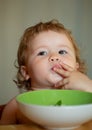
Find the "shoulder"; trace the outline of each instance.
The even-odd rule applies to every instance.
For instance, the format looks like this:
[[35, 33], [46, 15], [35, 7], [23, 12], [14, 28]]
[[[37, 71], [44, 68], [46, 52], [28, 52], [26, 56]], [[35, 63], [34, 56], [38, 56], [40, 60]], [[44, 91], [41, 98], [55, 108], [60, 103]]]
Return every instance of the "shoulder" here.
[[[12, 122], [12, 124], [15, 123], [16, 123], [16, 115], [18, 108], [18, 106], [15, 98], [14, 98], [10, 100], [6, 105], [2, 113], [1, 119], [0, 122], [2, 124], [11, 124]], [[6, 119], [6, 117], [7, 117], [7, 118]]]
[[15, 97], [9, 101], [6, 105], [6, 109], [7, 108], [9, 107], [10, 109], [15, 108], [16, 110], [17, 106], [16, 98]]

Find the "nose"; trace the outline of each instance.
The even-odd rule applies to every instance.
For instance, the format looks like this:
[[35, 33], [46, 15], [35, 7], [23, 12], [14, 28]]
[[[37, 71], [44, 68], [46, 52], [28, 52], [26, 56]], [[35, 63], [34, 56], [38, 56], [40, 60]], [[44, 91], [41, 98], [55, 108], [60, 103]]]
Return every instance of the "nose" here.
[[59, 62], [60, 61], [60, 57], [55, 55], [54, 55], [50, 57], [49, 60], [51, 62]]

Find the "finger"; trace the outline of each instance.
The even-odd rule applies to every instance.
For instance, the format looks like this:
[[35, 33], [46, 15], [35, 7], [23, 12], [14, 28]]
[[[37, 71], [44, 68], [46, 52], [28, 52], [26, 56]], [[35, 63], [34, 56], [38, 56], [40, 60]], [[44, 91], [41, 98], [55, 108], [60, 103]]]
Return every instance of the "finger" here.
[[69, 66], [69, 65], [62, 62], [60, 63], [62, 66], [62, 68], [68, 71], [73, 71], [74, 70], [73, 67]]
[[55, 83], [55, 88], [62, 88], [67, 84], [69, 83], [69, 79], [67, 78], [65, 78], [63, 79], [56, 84]]
[[69, 77], [71, 72], [69, 71], [63, 70], [65, 69], [54, 68], [54, 71], [60, 75], [64, 77]]

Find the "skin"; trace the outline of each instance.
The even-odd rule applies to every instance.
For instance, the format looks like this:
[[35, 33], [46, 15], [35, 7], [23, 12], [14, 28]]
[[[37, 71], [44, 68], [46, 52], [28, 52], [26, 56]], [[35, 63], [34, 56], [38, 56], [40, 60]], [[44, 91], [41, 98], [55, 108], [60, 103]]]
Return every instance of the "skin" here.
[[59, 82], [54, 86], [57, 88], [59, 88], [62, 89], [60, 88], [65, 89], [72, 89], [85, 91], [92, 92], [92, 80], [88, 78], [89, 77], [80, 72], [76, 70], [74, 71], [71, 70], [73, 69], [69, 66], [63, 63], [62, 65], [64, 69], [61, 70], [61, 69], [56, 68], [54, 69], [56, 73], [57, 72], [59, 74], [64, 76], [63, 80]]
[[[26, 66], [21, 66], [21, 71], [26, 81], [27, 80], [30, 78], [31, 78], [31, 82], [32, 88], [33, 90], [42, 89], [78, 89], [80, 90], [92, 92], [92, 80], [91, 80], [85, 75], [79, 72], [78, 69], [79, 65], [77, 61], [76, 60], [75, 51], [71, 42], [66, 35], [62, 33], [58, 33], [53, 31], [49, 31], [47, 32], [43, 32], [38, 35], [29, 43], [29, 47], [27, 51], [27, 55]], [[16, 124], [18, 120], [19, 124], [23, 123], [31, 123], [31, 121], [24, 116], [19, 110], [15, 98], [14, 98], [7, 104], [3, 112], [0, 122], [0, 124]]]
[[53, 68], [58, 68], [62, 69], [62, 64], [60, 64], [64, 62], [69, 66], [71, 66], [72, 70], [76, 70], [78, 68], [78, 64], [75, 57], [75, 52], [72, 44], [65, 34], [58, 33], [53, 31], [49, 31], [47, 32], [40, 33], [38, 36], [37, 34], [36, 38], [31, 42], [31, 45], [28, 50], [27, 60], [26, 62], [26, 66], [22, 66], [22, 72], [25, 78], [26, 79], [31, 78], [31, 84], [32, 88], [38, 89], [49, 88], [54, 88], [55, 84], [59, 81], [63, 79], [63, 75], [59, 74], [53, 70], [55, 69]]
[[19, 111], [17, 103], [14, 97], [13, 99], [9, 101], [4, 110], [2, 114], [2, 116], [0, 121], [0, 125], [5, 125], [14, 124], [18, 124], [16, 123], [21, 124], [33, 124], [33, 122], [26, 117]]

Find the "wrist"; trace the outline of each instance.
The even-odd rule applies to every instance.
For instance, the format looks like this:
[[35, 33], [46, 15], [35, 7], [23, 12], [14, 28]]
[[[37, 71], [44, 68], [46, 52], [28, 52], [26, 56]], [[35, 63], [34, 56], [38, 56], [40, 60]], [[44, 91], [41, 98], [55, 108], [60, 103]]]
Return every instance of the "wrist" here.
[[87, 86], [86, 87], [86, 91], [88, 92], [92, 92], [92, 80], [89, 80], [89, 82]]

